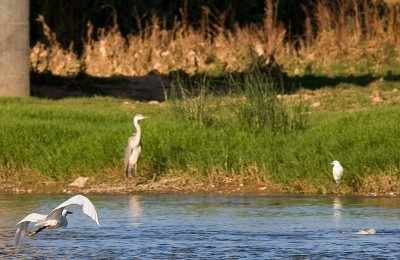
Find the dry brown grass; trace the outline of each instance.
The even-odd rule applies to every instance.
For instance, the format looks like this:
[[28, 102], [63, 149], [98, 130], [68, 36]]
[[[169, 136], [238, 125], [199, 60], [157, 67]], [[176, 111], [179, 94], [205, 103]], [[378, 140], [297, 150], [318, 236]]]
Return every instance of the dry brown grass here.
[[38, 41], [31, 50], [30, 57], [30, 62], [31, 68], [35, 71], [41, 72], [45, 71], [49, 71], [56, 75], [72, 75], [78, 73], [80, 70], [80, 61], [75, 53], [74, 54], [73, 44], [71, 43], [70, 47], [66, 50], [62, 48], [61, 44], [57, 41], [56, 36], [47, 25], [43, 16], [39, 16], [37, 19], [43, 26], [43, 31], [48, 41], [47, 45]]
[[364, 181], [360, 190], [364, 193], [375, 195], [400, 195], [400, 183], [399, 179], [398, 170], [393, 170], [388, 172], [384, 172], [366, 176]]
[[[175, 70], [184, 70], [189, 73], [217, 70], [240, 71], [245, 70], [257, 56], [274, 54], [278, 61], [290, 68], [302, 71], [311, 63], [316, 63], [325, 68], [344, 59], [357, 63], [369, 60], [378, 63], [384, 63], [393, 58], [393, 54], [399, 51], [398, 41], [400, 4], [387, 4], [363, 0], [337, 1], [316, 1], [315, 12], [306, 9], [305, 35], [299, 40], [300, 46], [295, 48], [293, 44], [285, 39], [287, 33], [285, 27], [277, 18], [277, 0], [265, 0], [265, 17], [263, 26], [257, 26], [253, 24], [230, 31], [223, 27], [225, 15], [221, 13], [218, 17], [204, 7], [201, 25], [197, 30], [184, 21], [175, 21], [173, 28], [168, 31], [156, 16], [137, 34], [123, 37], [117, 25], [111, 28], [94, 31], [92, 24], [88, 23], [83, 55], [79, 57], [74, 53], [73, 44], [65, 51], [57, 41], [55, 35], [46, 24], [42, 16], [37, 19], [42, 23], [44, 32], [48, 40], [48, 44], [38, 43], [31, 49], [31, 65], [34, 70], [40, 72], [46, 70], [58, 75], [69, 75], [82, 71], [94, 76], [127, 75], [143, 75], [153, 70], [165, 73]], [[182, 9], [183, 18], [186, 10]], [[218, 21], [211, 24], [210, 20]], [[332, 8], [335, 4], [338, 8]]]
[[[340, 61], [343, 56], [356, 62], [367, 59], [379, 62], [385, 62], [390, 59], [393, 51], [398, 52], [398, 38], [397, 33], [400, 28], [400, 23], [396, 18], [399, 14], [399, 5], [380, 4], [376, 0], [373, 5], [371, 1], [361, 0], [352, 0], [350, 1], [318, 1], [316, 4], [316, 11], [313, 15], [316, 21], [317, 27], [313, 29], [311, 23], [306, 23], [307, 28], [306, 31], [314, 31], [316, 36], [312, 41], [311, 48], [303, 48], [299, 50], [303, 57], [309, 57], [310, 61], [316, 61], [326, 66], [333, 62]], [[332, 8], [335, 4], [338, 8]], [[304, 45], [310, 46], [310, 42]]]

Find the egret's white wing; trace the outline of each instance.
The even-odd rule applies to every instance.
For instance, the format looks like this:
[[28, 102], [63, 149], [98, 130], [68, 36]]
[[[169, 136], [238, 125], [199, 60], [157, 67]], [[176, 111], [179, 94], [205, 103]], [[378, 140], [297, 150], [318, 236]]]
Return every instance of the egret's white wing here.
[[133, 146], [133, 141], [135, 136], [131, 136], [128, 140], [128, 142], [125, 149], [124, 156], [124, 167], [125, 165], [124, 169], [127, 169], [129, 163], [129, 159], [132, 152]]
[[23, 219], [17, 223], [17, 226], [22, 223], [25, 222], [37, 222], [38, 220], [42, 220], [46, 219], [46, 215], [36, 213], [32, 213], [30, 214]]
[[131, 155], [129, 162], [133, 165], [137, 164], [139, 158], [141, 153], [141, 146], [137, 146], [139, 147], [133, 149]]
[[47, 214], [46, 220], [60, 220], [64, 207], [59, 207], [56, 209], [52, 210], [49, 214], [48, 216]]
[[343, 175], [343, 169], [341, 165], [339, 164], [335, 164], [333, 168], [333, 175], [336, 182], [340, 182], [341, 179]]
[[138, 155], [137, 155], [139, 160], [141, 153], [141, 143], [137, 149], [137, 151]]
[[58, 206], [51, 212], [48, 214], [50, 215], [55, 211], [60, 208], [64, 208], [70, 205], [78, 205], [82, 206], [82, 209], [84, 213], [90, 217], [100, 226], [98, 219], [96, 210], [94, 206], [90, 200], [84, 196], [82, 195], [76, 195]]
[[15, 234], [15, 239], [14, 244], [15, 242], [15, 249], [18, 253], [18, 251], [22, 242], [22, 240], [26, 232], [27, 228], [29, 224], [29, 222], [27, 221], [25, 222], [19, 223], [17, 226], [17, 230]]
[[15, 236], [15, 248], [17, 252], [22, 242], [22, 240], [27, 230], [28, 226], [30, 222], [37, 222], [38, 220], [42, 220], [46, 218], [46, 215], [44, 215], [36, 213], [31, 213], [19, 222], [17, 224], [17, 228]]

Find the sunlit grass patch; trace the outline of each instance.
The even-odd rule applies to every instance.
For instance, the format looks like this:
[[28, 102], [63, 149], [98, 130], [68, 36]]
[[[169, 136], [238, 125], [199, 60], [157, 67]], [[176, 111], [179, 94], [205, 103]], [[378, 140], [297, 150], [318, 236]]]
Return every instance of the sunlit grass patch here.
[[[238, 182], [274, 183], [292, 192], [339, 193], [358, 192], [366, 187], [368, 178], [377, 173], [390, 171], [395, 176], [399, 174], [400, 153], [399, 138], [400, 106], [395, 103], [385, 103], [378, 105], [366, 102], [359, 102], [359, 107], [339, 109], [345, 102], [331, 99], [333, 89], [324, 89], [313, 95], [307, 92], [296, 97], [286, 96], [280, 97], [290, 103], [292, 98], [320, 98], [324, 108], [311, 108], [308, 114], [308, 126], [300, 131], [274, 132], [267, 130], [256, 130], [240, 120], [228, 105], [212, 111], [217, 117], [211, 124], [192, 119], [182, 118], [172, 107], [183, 100], [168, 101], [164, 104], [154, 105], [127, 100], [101, 97], [57, 100], [0, 98], [0, 146], [1, 178], [10, 178], [28, 170], [47, 180], [70, 181], [79, 176], [85, 176], [100, 180], [106, 179], [112, 170], [112, 176], [123, 175], [123, 152], [127, 139], [134, 131], [132, 119], [137, 112], [151, 117], [142, 123], [142, 156], [139, 162], [139, 178], [146, 180], [157, 179], [175, 172], [182, 172], [194, 179], [212, 181], [220, 175]], [[342, 99], [368, 99], [370, 91], [345, 87], [336, 93], [344, 92]], [[339, 160], [346, 171], [340, 186], [333, 182], [331, 160]], [[230, 95], [209, 99], [207, 105], [218, 103], [229, 104], [235, 99]]]

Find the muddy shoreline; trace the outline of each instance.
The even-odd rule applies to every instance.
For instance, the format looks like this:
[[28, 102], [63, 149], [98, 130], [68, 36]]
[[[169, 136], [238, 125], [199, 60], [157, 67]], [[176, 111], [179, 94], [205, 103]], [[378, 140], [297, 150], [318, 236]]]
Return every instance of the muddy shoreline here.
[[170, 180], [161, 180], [161, 181], [146, 183], [142, 183], [134, 181], [127, 181], [123, 183], [93, 183], [81, 186], [75, 186], [70, 183], [57, 183], [53, 182], [43, 183], [16, 183], [4, 182], [0, 183], [0, 194], [112, 194], [184, 194], [270, 194], [287, 193], [287, 192], [274, 188], [265, 186], [260, 184], [236, 185], [216, 185], [208, 183], [176, 183]]
[[78, 177], [71, 182], [37, 181], [4, 180], [0, 181], [0, 194], [101, 194], [200, 194], [277, 194], [288, 193], [288, 191], [270, 183], [251, 180], [242, 180], [231, 178], [225, 178], [222, 180], [200, 181], [174, 175], [162, 178], [158, 180], [146, 180], [138, 178], [127, 179], [121, 178], [110, 178], [106, 180], [97, 180], [90, 177]]
[[0, 194], [107, 194], [111, 195], [132, 194], [181, 194], [238, 195], [329, 195], [352, 196], [371, 196], [394, 197], [400, 196], [400, 193], [391, 191], [372, 192], [368, 191], [362, 192], [344, 192], [342, 191], [326, 193], [322, 192], [312, 193], [289, 190], [270, 183], [257, 181], [250, 181], [242, 182], [235, 180], [214, 183], [189, 180], [183, 178], [173, 177], [165, 178], [155, 181], [141, 181], [136, 179], [112, 181], [95, 181], [85, 177], [79, 177], [72, 182], [28, 182], [4, 180], [0, 182]]

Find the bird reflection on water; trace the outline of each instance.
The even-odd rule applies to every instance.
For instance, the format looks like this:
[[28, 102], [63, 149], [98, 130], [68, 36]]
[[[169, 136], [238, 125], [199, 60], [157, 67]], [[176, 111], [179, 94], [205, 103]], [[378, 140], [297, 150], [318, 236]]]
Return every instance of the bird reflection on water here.
[[335, 197], [333, 201], [333, 212], [335, 220], [336, 221], [338, 221], [341, 217], [342, 203], [340, 198], [339, 197]]
[[141, 216], [143, 212], [143, 209], [140, 195], [132, 195], [127, 198], [128, 202], [129, 211], [131, 216], [135, 218], [137, 218]]

